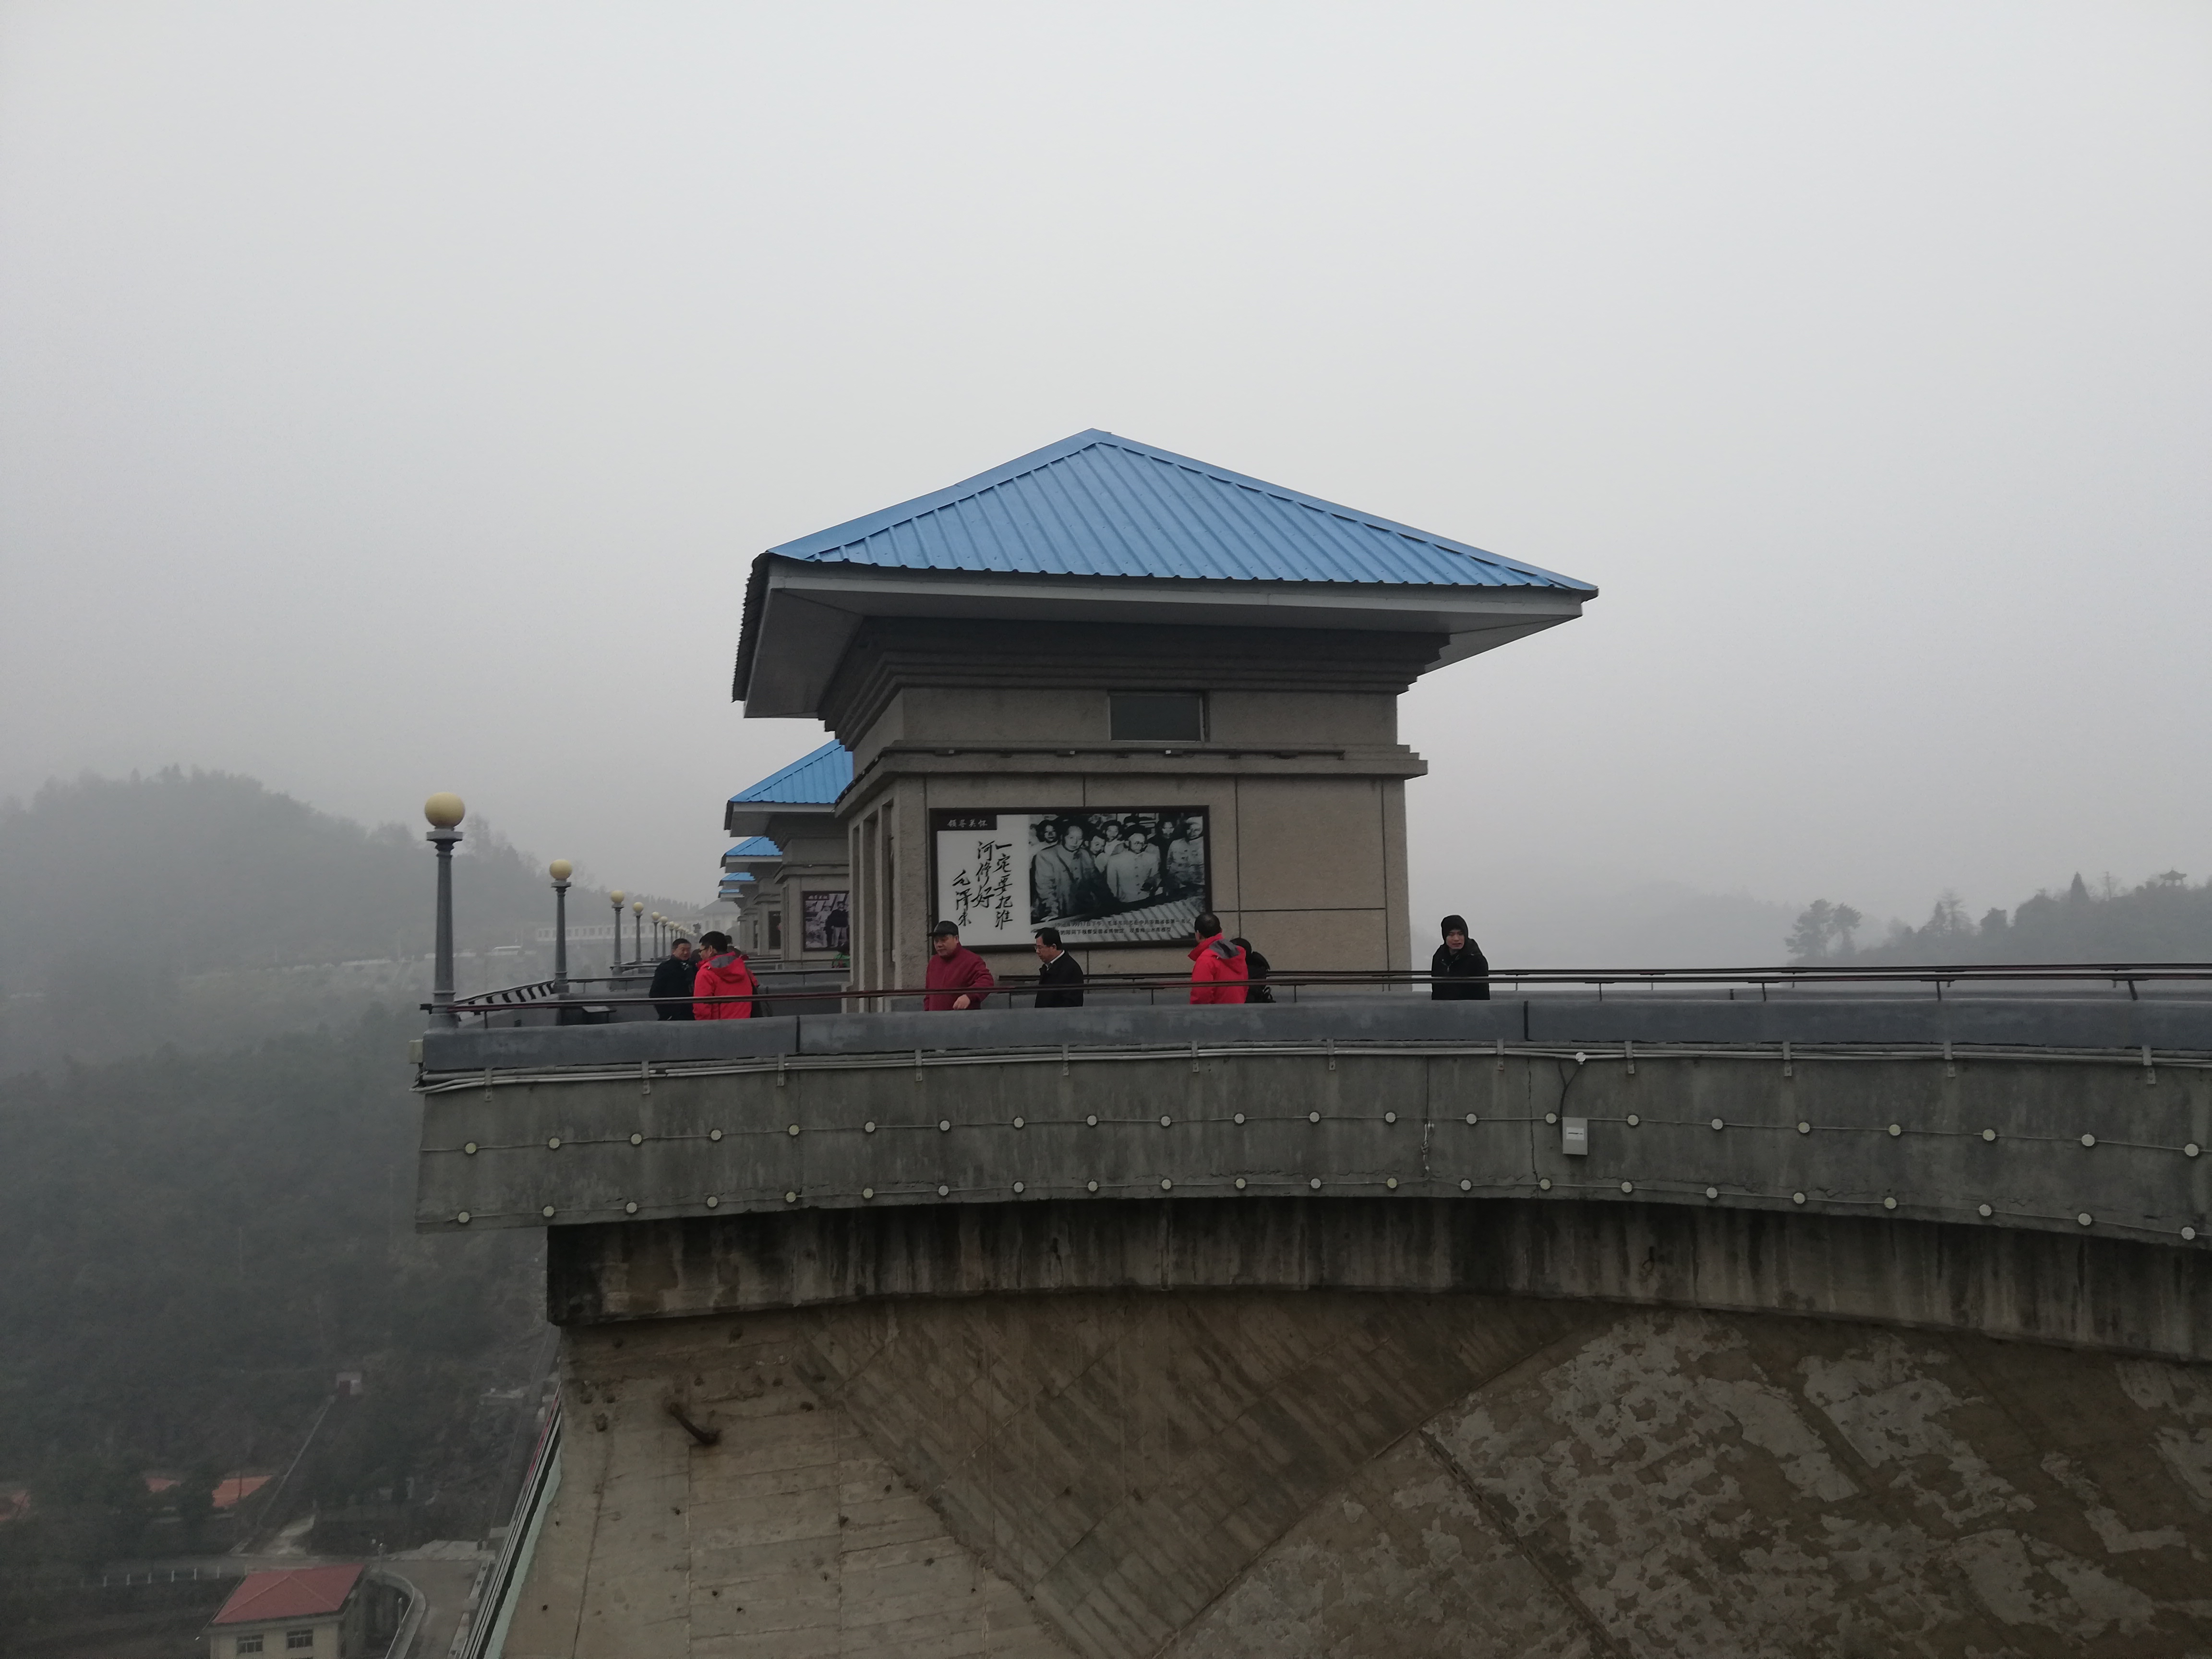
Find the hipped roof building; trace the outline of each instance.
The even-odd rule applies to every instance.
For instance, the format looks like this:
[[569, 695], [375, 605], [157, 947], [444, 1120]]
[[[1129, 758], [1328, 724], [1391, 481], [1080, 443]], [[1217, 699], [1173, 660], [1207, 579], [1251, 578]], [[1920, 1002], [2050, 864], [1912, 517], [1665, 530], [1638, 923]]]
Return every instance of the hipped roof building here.
[[[838, 739], [732, 800], [726, 829], [760, 835], [777, 804], [833, 817], [845, 835], [858, 974], [874, 985], [919, 981], [928, 926], [954, 901], [973, 915], [975, 887], [996, 881], [984, 945], [1024, 946], [1029, 927], [1049, 912], [1069, 921], [1092, 969], [1170, 969], [1181, 961], [1170, 932], [1202, 902], [1287, 966], [1402, 967], [1411, 960], [1404, 888], [1403, 783], [1425, 766], [1396, 739], [1395, 698], [1422, 674], [1577, 617], [1595, 586], [1468, 544], [1095, 429], [927, 495], [769, 549], [755, 559], [747, 586], [732, 692], [750, 715], [819, 718]], [[1036, 860], [1063, 835], [1080, 870], [1064, 878]], [[850, 767], [825, 810], [817, 773]], [[1174, 836], [1176, 868], [1144, 866]], [[1080, 916], [1071, 895], [1097, 872]], [[781, 803], [775, 790], [795, 787], [816, 799]]]

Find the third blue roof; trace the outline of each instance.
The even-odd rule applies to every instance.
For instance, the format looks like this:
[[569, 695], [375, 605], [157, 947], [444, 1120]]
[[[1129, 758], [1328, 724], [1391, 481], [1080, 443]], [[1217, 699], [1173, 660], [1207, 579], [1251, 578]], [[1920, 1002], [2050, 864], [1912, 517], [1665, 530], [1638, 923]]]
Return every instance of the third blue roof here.
[[1595, 592], [1588, 583], [1103, 431], [1091, 429], [947, 488], [769, 550], [784, 559], [888, 568], [1058, 575], [1533, 587]]
[[733, 803], [797, 805], [833, 805], [854, 778], [853, 756], [842, 744], [833, 741], [751, 785], [731, 798]]

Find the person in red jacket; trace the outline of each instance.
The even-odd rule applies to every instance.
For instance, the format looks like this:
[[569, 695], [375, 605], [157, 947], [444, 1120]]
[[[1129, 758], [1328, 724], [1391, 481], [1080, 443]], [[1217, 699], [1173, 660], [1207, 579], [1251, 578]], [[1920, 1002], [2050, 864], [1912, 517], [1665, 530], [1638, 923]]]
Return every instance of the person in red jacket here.
[[1194, 963], [1190, 1000], [1193, 1005], [1243, 1004], [1247, 1000], [1248, 961], [1245, 950], [1223, 936], [1223, 927], [1218, 916], [1210, 912], [1200, 915], [1193, 924], [1196, 946], [1189, 954]]
[[981, 957], [961, 945], [957, 925], [943, 921], [932, 931], [933, 954], [927, 969], [924, 1006], [927, 1011], [977, 1010], [984, 1006], [987, 990], [994, 984], [994, 977]]
[[[746, 1018], [751, 1017], [755, 1007], [750, 999], [760, 988], [742, 953], [725, 933], [712, 932], [702, 934], [702, 957], [693, 981], [695, 1020]], [[714, 1001], [709, 998], [738, 998], [731, 1001]]]

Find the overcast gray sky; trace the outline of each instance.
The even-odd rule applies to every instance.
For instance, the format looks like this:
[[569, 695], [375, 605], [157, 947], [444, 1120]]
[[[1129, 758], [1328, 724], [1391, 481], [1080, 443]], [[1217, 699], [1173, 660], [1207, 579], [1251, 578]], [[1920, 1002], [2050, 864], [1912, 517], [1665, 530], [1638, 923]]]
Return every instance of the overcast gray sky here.
[[1432, 766], [1410, 793], [1417, 908], [1497, 918], [1657, 879], [1796, 902], [1820, 894], [1918, 918], [1947, 884], [1978, 910], [2071, 875], [2212, 869], [2212, 7], [2004, 4], [1698, 7], [12, 4], [0, 9], [0, 554], [6, 568], [0, 791], [23, 793], [50, 775], [185, 763], [242, 770], [339, 812], [412, 821], [426, 793], [452, 787], [518, 842], [655, 891], [708, 890], [724, 795], [822, 740], [808, 723], [745, 720], [727, 697], [744, 575], [754, 552], [1097, 425], [1571, 574], [1604, 588], [1583, 621], [1432, 676], [1405, 702], [1404, 732]]

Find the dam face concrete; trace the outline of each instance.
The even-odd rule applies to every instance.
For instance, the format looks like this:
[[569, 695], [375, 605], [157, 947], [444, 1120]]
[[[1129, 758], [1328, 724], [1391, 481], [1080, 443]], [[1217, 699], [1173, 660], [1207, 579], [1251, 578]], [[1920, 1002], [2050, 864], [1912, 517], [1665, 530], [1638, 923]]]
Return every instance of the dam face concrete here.
[[2195, 1005], [1834, 1001], [1806, 1005], [1385, 1006], [788, 1018], [684, 1027], [477, 1031], [426, 1040], [421, 1226], [547, 1225], [550, 1315], [563, 1327], [563, 1471], [508, 1607], [505, 1655], [846, 1654], [1319, 1655], [2212, 1655], [2212, 1012]]
[[[508, 1634], [507, 1656], [848, 1654], [1169, 1655], [2183, 1655], [2212, 1649], [2212, 1372], [2199, 1365], [1825, 1322], [1470, 1295], [1226, 1291], [901, 1300], [571, 1329], [564, 1356], [568, 1463]], [[665, 1408], [672, 1401], [717, 1441], [701, 1445]]]

